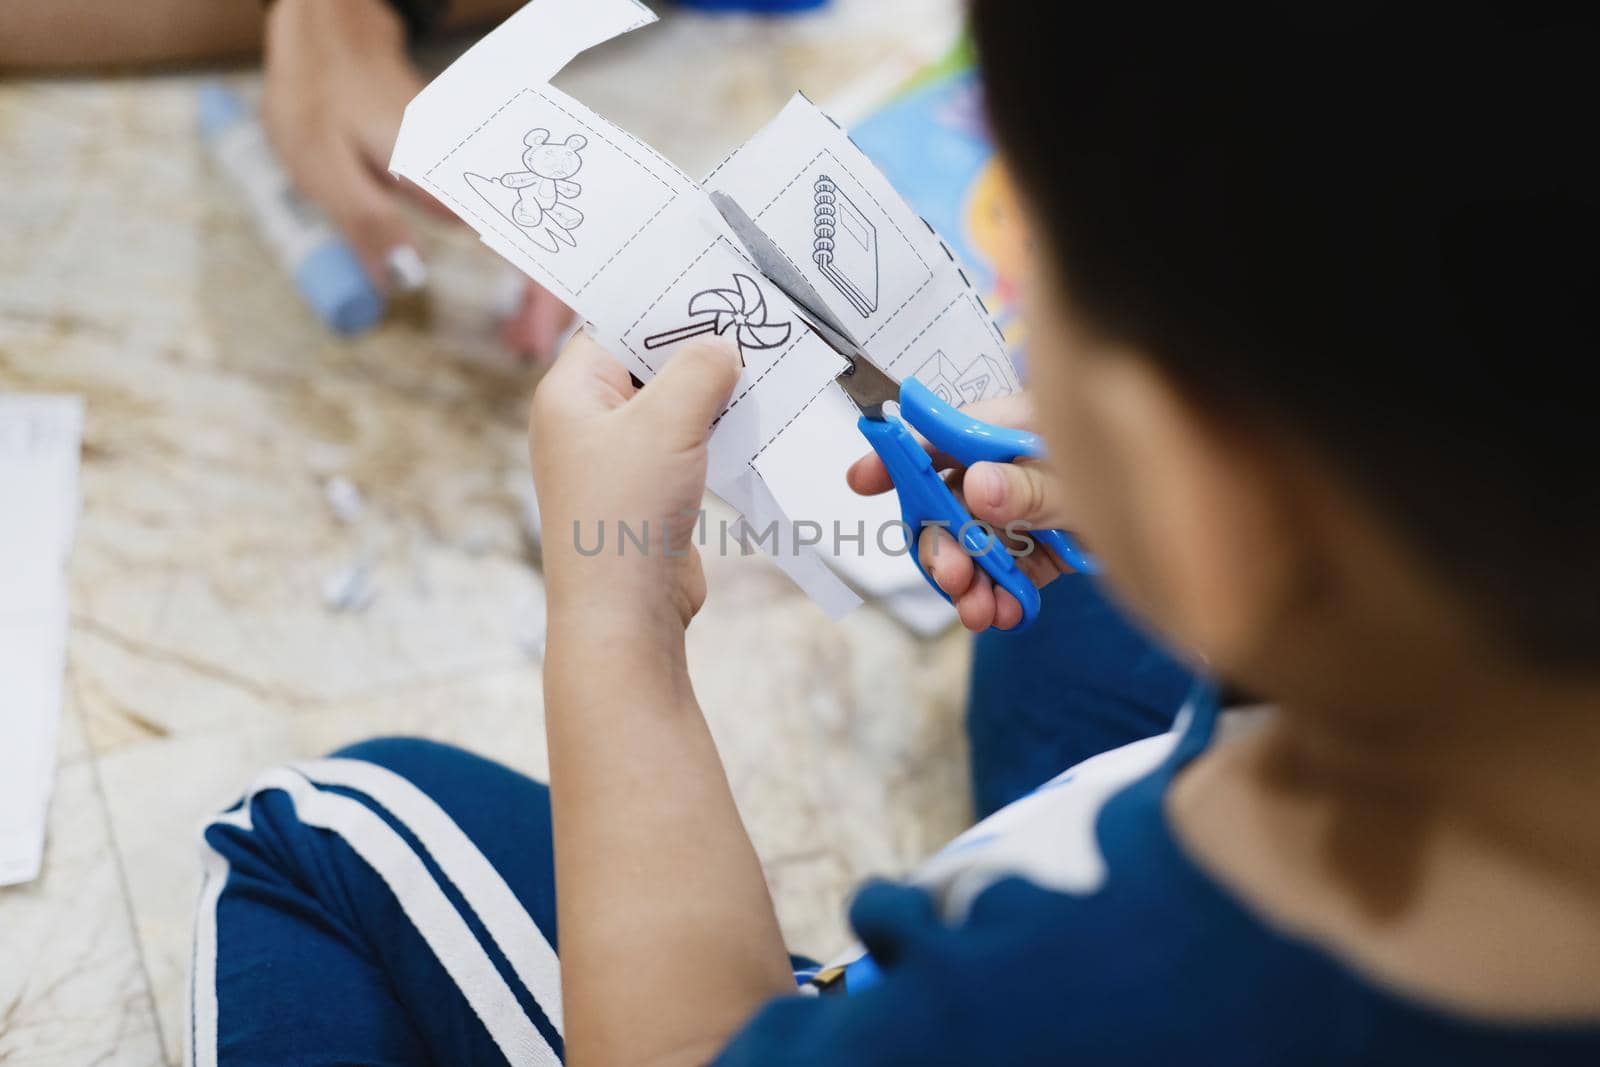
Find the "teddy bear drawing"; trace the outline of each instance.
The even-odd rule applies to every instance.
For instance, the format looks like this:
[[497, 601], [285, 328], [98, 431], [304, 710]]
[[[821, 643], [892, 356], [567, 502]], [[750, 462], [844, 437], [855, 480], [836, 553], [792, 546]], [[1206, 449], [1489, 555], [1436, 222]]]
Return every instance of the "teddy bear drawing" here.
[[583, 167], [579, 152], [587, 145], [587, 137], [575, 133], [560, 143], [550, 144], [550, 132], [543, 128], [531, 130], [524, 139], [523, 165], [526, 169], [503, 174], [497, 181], [504, 187], [518, 190], [518, 200], [512, 208], [511, 217], [536, 243], [552, 252], [558, 252], [562, 243], [576, 247], [576, 241], [572, 233], [584, 220], [583, 214], [569, 202], [581, 193], [581, 184], [570, 179]]

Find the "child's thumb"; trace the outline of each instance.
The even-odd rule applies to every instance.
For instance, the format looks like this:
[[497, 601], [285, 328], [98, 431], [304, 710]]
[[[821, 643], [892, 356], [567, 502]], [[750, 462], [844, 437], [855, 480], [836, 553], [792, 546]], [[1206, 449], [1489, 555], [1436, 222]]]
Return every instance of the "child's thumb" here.
[[1056, 484], [1047, 469], [1032, 463], [999, 463], [986, 462], [976, 464], [967, 470], [962, 481], [962, 492], [966, 505], [973, 516], [998, 528], [1019, 522], [1035, 529], [1047, 529], [1068, 525], [1068, 518]]
[[676, 352], [659, 373], [643, 387], [634, 403], [660, 425], [658, 433], [668, 440], [663, 442], [680, 448], [701, 444], [709, 435], [711, 424], [727, 404], [743, 371], [737, 346], [730, 341], [708, 340], [686, 344]]

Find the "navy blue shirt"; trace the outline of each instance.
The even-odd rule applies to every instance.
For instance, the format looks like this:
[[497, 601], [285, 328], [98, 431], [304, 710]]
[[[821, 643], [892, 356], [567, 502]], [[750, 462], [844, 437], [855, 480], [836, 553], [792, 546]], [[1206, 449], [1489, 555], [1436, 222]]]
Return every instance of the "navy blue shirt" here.
[[1600, 1064], [1600, 1023], [1586, 1027], [1513, 1027], [1481, 1023], [1422, 1005], [1358, 975], [1320, 947], [1269, 926], [1191, 861], [1169, 831], [1162, 800], [1176, 773], [1211, 742], [1218, 718], [1213, 704], [1197, 699], [1171, 732], [1090, 759], [960, 836], [907, 885], [876, 883], [860, 891], [849, 916], [872, 964], [823, 971], [826, 990], [772, 1001], [715, 1061], [723, 1067], [877, 1064], [1432, 1064]]

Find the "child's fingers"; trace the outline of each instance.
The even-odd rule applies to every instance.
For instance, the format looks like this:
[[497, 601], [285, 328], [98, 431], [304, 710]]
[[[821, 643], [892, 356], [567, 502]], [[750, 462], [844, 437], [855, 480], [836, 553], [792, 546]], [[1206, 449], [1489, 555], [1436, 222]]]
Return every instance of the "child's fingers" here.
[[742, 373], [742, 366], [739, 349], [730, 339], [716, 338], [697, 341], [681, 346], [642, 390], [634, 404], [641, 415], [651, 418], [657, 427], [657, 439], [665, 448], [686, 448], [702, 446], [710, 435], [713, 421], [727, 403]]
[[954, 603], [963, 626], [973, 632], [981, 632], [994, 624], [996, 613], [996, 594], [992, 582], [986, 573], [976, 569], [966, 593], [954, 599]]
[[1004, 589], [996, 588], [994, 596], [995, 604], [993, 627], [1002, 630], [1010, 630], [1022, 622], [1023, 612], [1022, 606], [1012, 594]]
[[[853, 491], [860, 495], [870, 496], [881, 494], [895, 487], [880, 457], [875, 453], [869, 453], [855, 460], [846, 471], [847, 483]], [[942, 452], [930, 451], [930, 456], [936, 470], [943, 471], [959, 468], [958, 464]]]
[[946, 529], [928, 526], [918, 537], [918, 557], [924, 569], [940, 588], [954, 600], [964, 595], [972, 584], [977, 570], [975, 563]]
[[[847, 485], [858, 494], [867, 496], [878, 495], [895, 487], [880, 457], [874, 452], [869, 452], [853, 462], [846, 472]], [[931, 447], [927, 440], [913, 430], [918, 441], [929, 454], [935, 469], [939, 471], [958, 469], [961, 465], [948, 455]]]
[[[1013, 532], [1004, 523], [985, 518], [982, 508], [974, 507], [968, 483], [972, 472], [994, 467], [996, 464], [979, 464], [970, 469], [955, 469], [945, 476], [951, 490], [974, 517], [985, 522], [996, 544], [1008, 551], [1024, 574], [1038, 587], [1042, 587], [1071, 569], [1056, 557], [1055, 553], [1026, 534], [1025, 527], [1037, 527], [1036, 523], [1027, 522]], [[1001, 590], [1003, 596], [1010, 597]]]
[[415, 250], [416, 244], [400, 206], [393, 181], [374, 175], [359, 157], [356, 148], [331, 132], [297, 141], [286, 159], [292, 174], [309, 199], [321, 205], [357, 255], [367, 273], [377, 287], [387, 292], [398, 280], [391, 278], [389, 259], [400, 248]]
[[532, 413], [534, 428], [564, 425], [570, 420], [588, 418], [620, 407], [635, 395], [635, 389], [627, 370], [587, 334], [580, 332], [569, 341], [559, 357], [544, 376], [534, 394]]
[[[1031, 399], [1025, 394], [1015, 394], [969, 405], [963, 409], [965, 413], [997, 426], [1031, 430], [1034, 419]], [[855, 461], [847, 471], [846, 478], [851, 489], [859, 494], [868, 496], [881, 494], [893, 488], [893, 484], [880, 458], [874, 453], [868, 453]], [[917, 434], [918, 439], [928, 451], [936, 469], [942, 471], [961, 466], [945, 453], [932, 449], [922, 435]]]
[[875, 453], [869, 453], [857, 459], [847, 470], [846, 475], [847, 484], [857, 495], [870, 496], [879, 495], [895, 487], [880, 457]]
[[[1017, 565], [1036, 587], [1042, 587], [1063, 574], [1071, 573], [1072, 569], [1056, 557], [1055, 553], [1044, 545], [1030, 539], [1028, 547], [1032, 549], [1025, 555], [1017, 554], [1012, 556]], [[1024, 546], [1018, 545], [1019, 553]]]
[[[988, 575], [944, 528], [931, 527], [924, 530], [919, 539], [919, 560], [938, 586], [951, 598], [964, 627], [977, 633], [992, 627], [1004, 630], [1012, 629], [1022, 621], [1023, 613], [1020, 603], [1009, 592], [995, 587]], [[1036, 550], [1032, 567], [1021, 557], [1018, 561], [1036, 582], [1041, 585], [1061, 573], [1047, 553]]]
[[1045, 469], [1035, 463], [975, 463], [966, 473], [963, 482], [965, 500], [972, 514], [999, 529], [1013, 523], [1025, 523], [1034, 528], [1045, 529], [1068, 526], [1070, 522], [1056, 485]]

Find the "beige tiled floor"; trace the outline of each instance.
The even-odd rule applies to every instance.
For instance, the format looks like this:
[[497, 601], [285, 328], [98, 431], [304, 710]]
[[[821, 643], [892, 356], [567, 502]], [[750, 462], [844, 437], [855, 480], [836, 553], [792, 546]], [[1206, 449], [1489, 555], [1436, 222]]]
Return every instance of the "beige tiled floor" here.
[[[72, 565], [68, 693], [45, 873], [33, 886], [0, 891], [0, 1060], [7, 1064], [160, 1063], [180, 1056], [188, 930], [198, 880], [195, 828], [263, 766], [380, 733], [418, 733], [474, 747], [536, 775], [544, 769], [539, 666], [519, 638], [543, 592], [519, 520], [528, 484], [523, 418], [532, 375], [507, 364], [488, 337], [509, 286], [505, 268], [464, 233], [435, 225], [425, 231], [437, 282], [431, 305], [403, 311], [372, 336], [340, 344], [308, 320], [228, 190], [205, 164], [194, 134], [194, 75], [0, 85], [0, 389], [82, 392], [87, 398], [82, 520]], [[968, 805], [958, 719], [967, 645], [956, 635], [921, 643], [870, 608], [835, 626], [761, 561], [710, 559], [711, 603], [690, 634], [693, 674], [794, 947], [823, 954], [842, 943], [841, 902], [865, 873], [900, 870], [962, 826]], [[947, 43], [957, 0], [838, 0], [826, 16], [772, 22], [678, 17], [579, 59], [562, 85], [698, 172], [774, 113], [795, 87], [825, 103], [864, 72], [909, 69]], [[320, 603], [323, 579], [358, 557], [371, 560], [379, 596], [363, 614], [330, 614]], [[368, 504], [359, 524], [342, 525], [323, 501], [324, 481], [340, 473], [359, 485]]]
[[49, 844], [43, 876], [31, 885], [0, 891], [0, 1043], [0, 1062], [11, 1064], [144, 1064], [158, 1062], [162, 1053], [150, 992], [97, 768], [83, 737], [80, 707], [69, 697], [61, 725], [60, 762], [49, 822]]

